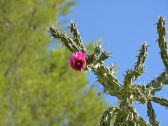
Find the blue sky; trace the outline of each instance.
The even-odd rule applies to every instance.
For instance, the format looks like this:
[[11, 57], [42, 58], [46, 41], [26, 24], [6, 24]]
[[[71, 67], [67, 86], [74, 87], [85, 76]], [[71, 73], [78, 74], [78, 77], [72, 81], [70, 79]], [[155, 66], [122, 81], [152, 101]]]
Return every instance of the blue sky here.
[[[73, 20], [78, 24], [83, 40], [86, 44], [89, 41], [95, 41], [99, 39], [103, 39], [103, 48], [108, 51], [112, 52], [112, 57], [105, 63], [109, 65], [112, 64], [118, 65], [118, 76], [121, 82], [123, 81], [123, 76], [126, 70], [132, 67], [136, 60], [140, 46], [143, 42], [147, 42], [150, 46], [149, 45], [148, 57], [146, 63], [145, 70], [145, 74], [138, 79], [137, 82], [142, 83], [147, 83], [149, 82], [162, 72], [164, 68], [159, 54], [159, 49], [157, 43], [157, 34], [156, 27], [155, 23], [157, 22], [159, 16], [164, 16], [168, 21], [168, 0], [124, 0], [77, 0], [77, 6], [73, 8], [71, 13], [67, 16], [59, 19]], [[168, 124], [167, 118], [168, 110], [156, 104], [153, 104], [159, 121], [161, 126], [167, 126]], [[147, 119], [146, 112], [146, 106], [136, 103], [136, 107], [138, 111], [145, 119]], [[163, 91], [157, 93], [156, 95], [161, 97], [168, 98], [168, 86], [166, 86]], [[116, 99], [105, 94], [105, 98], [112, 106], [118, 103]], [[89, 74], [89, 78], [95, 78], [93, 74]], [[90, 83], [95, 83], [95, 79], [90, 79]]]

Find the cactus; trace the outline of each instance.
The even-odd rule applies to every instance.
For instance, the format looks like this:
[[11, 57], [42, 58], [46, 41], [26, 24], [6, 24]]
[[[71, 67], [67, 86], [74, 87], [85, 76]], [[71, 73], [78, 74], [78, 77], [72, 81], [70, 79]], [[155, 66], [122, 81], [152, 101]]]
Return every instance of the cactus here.
[[[86, 48], [81, 39], [78, 29], [77, 25], [73, 22], [71, 24], [71, 34], [69, 35], [65, 32], [60, 32], [58, 28], [51, 26], [49, 30], [51, 34], [54, 38], [59, 39], [66, 47], [68, 49], [73, 53], [80, 51], [86, 54], [87, 57], [86, 62], [87, 64], [85, 70], [89, 71], [93, 71], [97, 77], [99, 82], [103, 85], [105, 89], [110, 95], [118, 98], [120, 102], [119, 106], [114, 106], [110, 107], [104, 112], [100, 121], [100, 126], [108, 126], [112, 125], [117, 126], [146, 126], [150, 125], [155, 126], [159, 126], [159, 122], [157, 121], [155, 112], [152, 106], [152, 101], [168, 108], [168, 99], [161, 98], [155, 97], [155, 93], [163, 88], [168, 82], [168, 62], [167, 43], [165, 38], [166, 32], [165, 19], [160, 16], [157, 24], [158, 40], [158, 46], [159, 44], [161, 58], [166, 69], [156, 78], [149, 83], [145, 85], [136, 84], [135, 81], [139, 76], [143, 74], [144, 70], [144, 64], [147, 54], [148, 47], [147, 43], [142, 44], [137, 60], [134, 67], [130, 69], [126, 72], [123, 84], [119, 81], [115, 74], [116, 70], [114, 67], [109, 67], [104, 64], [104, 61], [109, 58], [110, 54], [102, 49], [100, 45], [96, 45], [93, 52], [89, 52]], [[147, 107], [147, 111], [149, 118], [149, 123], [144, 120], [136, 111], [135, 106], [134, 108], [133, 104], [136, 100], [142, 104], [146, 103]]]

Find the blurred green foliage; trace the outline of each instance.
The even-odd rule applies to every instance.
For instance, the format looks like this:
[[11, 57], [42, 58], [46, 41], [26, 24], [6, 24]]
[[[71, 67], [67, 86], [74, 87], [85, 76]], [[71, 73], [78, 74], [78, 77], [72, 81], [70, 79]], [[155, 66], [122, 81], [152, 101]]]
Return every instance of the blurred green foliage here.
[[99, 96], [96, 95], [96, 90], [88, 88], [86, 74], [73, 71], [69, 66], [68, 60], [70, 55], [66, 50], [58, 49], [52, 51], [48, 49], [50, 42], [49, 36], [46, 27], [51, 22], [57, 20], [58, 15], [63, 15], [69, 13], [70, 7], [76, 4], [72, 1], [58, 0], [0, 0], [0, 126], [89, 126], [98, 125], [100, 117], [106, 106], [101, 95]]

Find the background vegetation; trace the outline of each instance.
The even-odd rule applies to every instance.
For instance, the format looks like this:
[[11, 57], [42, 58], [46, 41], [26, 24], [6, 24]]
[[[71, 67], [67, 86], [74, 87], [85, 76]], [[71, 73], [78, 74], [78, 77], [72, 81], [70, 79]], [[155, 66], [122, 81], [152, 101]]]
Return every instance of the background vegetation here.
[[51, 22], [58, 21], [58, 16], [69, 13], [70, 7], [75, 4], [73, 1], [59, 0], [0, 0], [0, 102], [0, 125], [3, 126], [79, 126], [89, 126], [98, 125], [102, 113], [105, 109], [106, 105], [103, 100], [102, 96], [97, 96], [95, 89], [90, 89], [87, 85], [88, 82], [85, 74], [80, 74], [70, 69], [68, 61], [70, 54], [61, 49], [49, 50], [50, 39], [46, 27]]

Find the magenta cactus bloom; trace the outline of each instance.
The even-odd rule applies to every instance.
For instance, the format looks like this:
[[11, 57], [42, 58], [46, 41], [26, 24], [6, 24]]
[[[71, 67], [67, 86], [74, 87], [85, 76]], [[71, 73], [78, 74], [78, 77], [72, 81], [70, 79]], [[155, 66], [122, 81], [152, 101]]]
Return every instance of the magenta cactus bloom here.
[[86, 67], [86, 53], [84, 53], [80, 51], [79, 51], [75, 53], [70, 57], [70, 63], [72, 68], [77, 71], [81, 71], [82, 72]]

